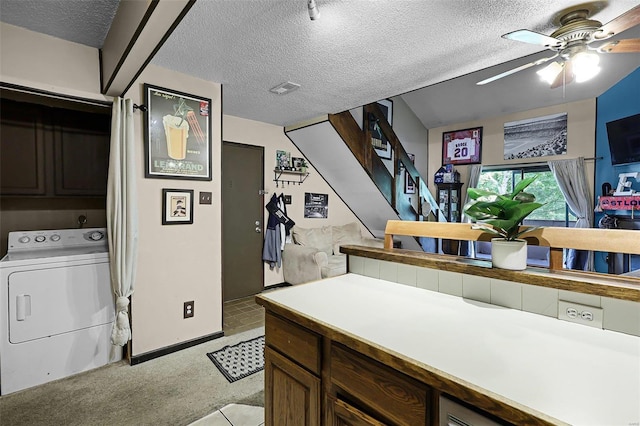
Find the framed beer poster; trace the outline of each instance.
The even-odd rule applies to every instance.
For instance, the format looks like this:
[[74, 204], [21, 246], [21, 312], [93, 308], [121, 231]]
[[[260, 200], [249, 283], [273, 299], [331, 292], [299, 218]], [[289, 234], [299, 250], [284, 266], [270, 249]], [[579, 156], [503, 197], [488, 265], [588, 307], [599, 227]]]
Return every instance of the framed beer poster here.
[[196, 180], [212, 180], [211, 161], [211, 100], [209, 99], [154, 86], [145, 83], [144, 87], [147, 110], [145, 117], [145, 178], [183, 179]]

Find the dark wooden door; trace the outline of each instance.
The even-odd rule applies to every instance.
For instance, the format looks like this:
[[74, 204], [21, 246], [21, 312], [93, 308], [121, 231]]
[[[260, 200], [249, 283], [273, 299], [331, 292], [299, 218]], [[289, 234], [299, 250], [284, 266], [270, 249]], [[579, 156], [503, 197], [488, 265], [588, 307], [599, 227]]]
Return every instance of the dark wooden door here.
[[223, 301], [227, 301], [258, 294], [264, 287], [264, 275], [262, 257], [263, 236], [264, 198], [261, 194], [264, 176], [264, 148], [223, 141], [222, 154], [222, 232]]

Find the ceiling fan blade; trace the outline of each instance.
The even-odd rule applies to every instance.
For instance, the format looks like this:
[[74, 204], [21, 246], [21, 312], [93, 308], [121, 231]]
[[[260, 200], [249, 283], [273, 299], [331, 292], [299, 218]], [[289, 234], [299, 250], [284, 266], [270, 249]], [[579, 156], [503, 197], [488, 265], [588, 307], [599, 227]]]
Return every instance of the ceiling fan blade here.
[[632, 9], [619, 16], [601, 27], [592, 35], [592, 41], [607, 39], [628, 29], [640, 24], [640, 6], [637, 6]]
[[636, 53], [640, 52], [640, 39], [622, 39], [624, 40], [615, 41], [606, 43], [598, 48], [598, 52], [605, 53]]
[[546, 47], [552, 47], [557, 48], [563, 46], [564, 42], [558, 39], [540, 33], [525, 29], [521, 29], [502, 35], [502, 38], [518, 41], [526, 43], [540, 45]]
[[559, 54], [556, 54], [550, 57], [541, 59], [537, 61], [526, 64], [515, 68], [494, 76], [481, 81], [476, 83], [476, 85], [484, 85], [502, 78], [518, 72], [529, 68], [535, 66], [539, 65], [548, 61], [556, 58]]
[[553, 89], [566, 85], [572, 82], [574, 78], [573, 68], [572, 66], [572, 62], [570, 59], [565, 61], [562, 71], [557, 74], [555, 81], [551, 84], [550, 88]]

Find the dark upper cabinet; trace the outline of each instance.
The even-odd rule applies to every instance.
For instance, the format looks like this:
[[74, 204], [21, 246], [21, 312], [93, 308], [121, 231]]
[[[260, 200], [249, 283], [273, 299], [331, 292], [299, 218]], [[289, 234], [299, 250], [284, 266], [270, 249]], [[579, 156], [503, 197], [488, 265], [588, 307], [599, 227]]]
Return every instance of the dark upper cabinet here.
[[0, 100], [0, 182], [2, 194], [13, 195], [45, 195], [46, 191], [45, 182], [45, 146], [42, 115], [42, 111], [35, 106], [28, 104], [19, 104], [12, 101]]
[[54, 170], [56, 195], [105, 195], [107, 183], [110, 135], [110, 120], [106, 117], [98, 114], [75, 112], [71, 114], [55, 109], [54, 114], [54, 141], [55, 163]]
[[106, 196], [110, 136], [110, 115], [70, 110], [2, 99], [0, 139], [1, 169], [0, 192], [4, 195], [75, 196]]

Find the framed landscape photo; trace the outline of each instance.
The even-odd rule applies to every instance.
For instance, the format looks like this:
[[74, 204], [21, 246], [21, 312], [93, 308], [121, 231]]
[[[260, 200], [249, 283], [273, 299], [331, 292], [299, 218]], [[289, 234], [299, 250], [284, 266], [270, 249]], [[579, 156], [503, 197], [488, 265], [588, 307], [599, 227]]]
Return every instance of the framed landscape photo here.
[[194, 203], [193, 198], [194, 190], [170, 189], [162, 189], [162, 225], [187, 224], [193, 224], [193, 209]]
[[211, 99], [196, 96], [150, 85], [144, 84], [146, 111], [145, 118], [145, 178], [183, 179], [212, 181], [211, 107]]
[[443, 156], [442, 165], [450, 164], [454, 165], [475, 164], [481, 163], [482, 126], [473, 128], [451, 131], [447, 132], [443, 132]]
[[563, 155], [567, 154], [567, 113], [560, 113], [556, 114], [504, 123], [504, 160], [533, 158], [556, 155]]

